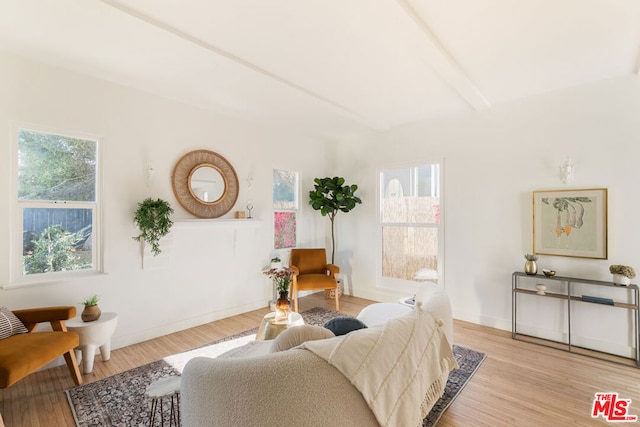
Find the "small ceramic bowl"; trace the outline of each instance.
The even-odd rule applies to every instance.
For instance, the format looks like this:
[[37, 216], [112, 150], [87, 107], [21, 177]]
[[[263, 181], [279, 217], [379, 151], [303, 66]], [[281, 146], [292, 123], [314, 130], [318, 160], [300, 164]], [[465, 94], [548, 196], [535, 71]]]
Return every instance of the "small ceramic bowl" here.
[[555, 276], [556, 272], [557, 271], [551, 270], [543, 269], [543, 274], [548, 277], [552, 277]]

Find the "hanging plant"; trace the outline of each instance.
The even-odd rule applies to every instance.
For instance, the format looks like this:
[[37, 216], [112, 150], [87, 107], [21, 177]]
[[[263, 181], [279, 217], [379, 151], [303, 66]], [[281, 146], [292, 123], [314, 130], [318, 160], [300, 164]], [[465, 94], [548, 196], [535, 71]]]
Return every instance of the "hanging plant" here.
[[156, 256], [161, 253], [159, 245], [159, 240], [163, 237], [168, 234], [173, 224], [169, 216], [173, 211], [169, 203], [161, 199], [154, 200], [149, 197], [142, 202], [138, 204], [138, 208], [135, 212], [134, 218], [134, 222], [140, 230], [140, 234], [132, 238], [137, 241], [143, 241], [149, 243], [154, 256]]

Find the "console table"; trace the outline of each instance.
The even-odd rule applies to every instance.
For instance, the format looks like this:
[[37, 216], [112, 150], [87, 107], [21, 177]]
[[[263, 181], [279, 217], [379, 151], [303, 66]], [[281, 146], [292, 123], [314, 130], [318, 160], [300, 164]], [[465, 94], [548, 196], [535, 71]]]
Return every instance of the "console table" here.
[[[634, 339], [635, 358], [628, 358], [618, 355], [611, 355], [617, 358], [630, 360], [634, 362], [636, 367], [640, 367], [640, 352], [639, 343], [640, 325], [639, 320], [640, 300], [639, 289], [637, 285], [633, 284], [626, 286], [616, 285], [612, 282], [559, 276], [529, 275], [522, 272], [513, 272], [512, 277], [512, 339], [524, 341], [572, 352], [579, 348], [584, 350], [584, 347], [574, 346], [571, 338], [572, 304], [596, 304], [608, 306], [614, 309], [624, 309], [633, 311], [633, 322], [631, 326]], [[517, 329], [518, 324], [517, 311], [519, 294], [540, 298], [553, 298], [566, 300], [567, 336], [567, 341], [555, 341], [544, 338], [535, 337], [519, 333]], [[609, 288], [624, 289], [631, 293], [632, 304], [628, 302], [614, 301], [610, 305], [603, 302], [608, 298], [591, 298], [587, 301], [573, 290], [575, 285], [594, 287], [605, 290]], [[567, 286], [560, 292], [552, 292], [538, 291], [527, 287], [525, 283], [532, 284], [529, 280], [533, 280], [533, 285], [546, 282], [564, 282]], [[589, 356], [611, 361], [611, 358], [605, 357], [610, 354], [598, 350], [586, 349], [591, 351], [587, 353], [579, 352]], [[525, 338], [536, 338], [535, 342]]]

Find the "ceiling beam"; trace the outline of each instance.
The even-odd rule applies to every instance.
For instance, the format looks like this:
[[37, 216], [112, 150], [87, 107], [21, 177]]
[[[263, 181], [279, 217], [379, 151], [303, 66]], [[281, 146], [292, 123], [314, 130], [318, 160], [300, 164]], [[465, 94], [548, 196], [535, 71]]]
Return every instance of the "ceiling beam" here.
[[117, 0], [99, 0], [103, 3], [155, 27], [196, 45], [250, 70], [313, 98], [321, 102], [330, 107], [339, 114], [357, 122], [373, 130], [379, 131], [388, 130], [388, 125], [374, 122], [355, 111], [328, 98], [282, 77], [259, 66], [243, 59], [205, 41], [168, 24], [129, 7]]
[[425, 35], [426, 42], [424, 45], [431, 65], [436, 73], [463, 99], [474, 109], [478, 111], [489, 109], [492, 105], [459, 64], [444, 46], [426, 23], [413, 7], [407, 0], [396, 0], [406, 13]]

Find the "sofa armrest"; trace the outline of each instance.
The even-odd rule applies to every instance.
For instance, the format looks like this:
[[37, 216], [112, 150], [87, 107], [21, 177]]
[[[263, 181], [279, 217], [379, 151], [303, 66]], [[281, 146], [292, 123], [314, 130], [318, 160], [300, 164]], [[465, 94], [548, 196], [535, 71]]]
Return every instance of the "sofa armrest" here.
[[55, 306], [53, 307], [31, 308], [29, 309], [13, 310], [13, 312], [25, 325], [30, 332], [33, 331], [38, 324], [44, 322], [50, 322], [53, 330], [60, 331], [67, 331], [63, 320], [68, 320], [76, 316], [76, 308], [73, 306]]
[[379, 425], [361, 394], [339, 371], [311, 352], [301, 349], [292, 349], [261, 356], [215, 359], [199, 357], [189, 361], [183, 370], [181, 384], [181, 412], [183, 426], [255, 426], [287, 424], [310, 426], [352, 426], [355, 419], [361, 425]]

